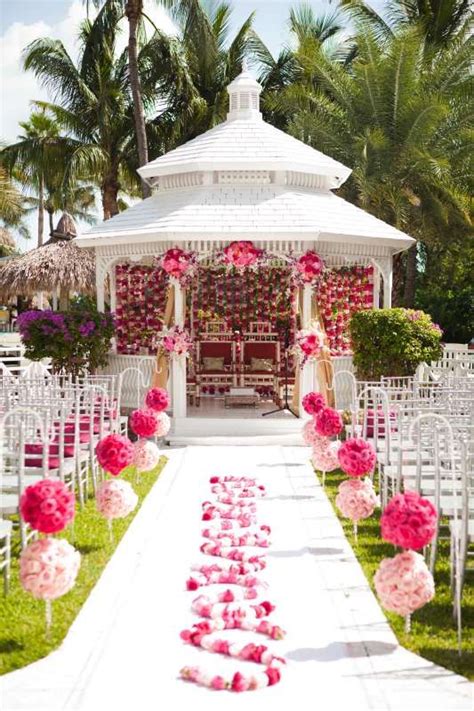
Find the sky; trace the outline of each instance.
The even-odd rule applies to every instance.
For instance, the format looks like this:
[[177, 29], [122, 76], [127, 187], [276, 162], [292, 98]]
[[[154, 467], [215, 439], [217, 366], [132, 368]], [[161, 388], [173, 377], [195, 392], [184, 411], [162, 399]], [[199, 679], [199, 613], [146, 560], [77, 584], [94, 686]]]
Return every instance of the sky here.
[[[19, 132], [19, 122], [27, 119], [30, 112], [30, 100], [51, 99], [37, 81], [31, 72], [25, 72], [22, 67], [21, 56], [24, 47], [38, 37], [50, 37], [62, 40], [70, 54], [75, 57], [77, 52], [76, 39], [78, 25], [86, 16], [85, 1], [81, 0], [0, 0], [0, 141], [13, 143]], [[288, 39], [288, 21], [289, 9], [298, 4], [298, 0], [233, 0], [233, 29], [237, 29], [252, 12], [256, 11], [254, 28], [275, 55]], [[165, 12], [151, 0], [145, 0], [147, 11], [158, 26], [167, 31], [173, 31], [173, 26]], [[332, 12], [336, 4], [334, 0], [314, 0], [310, 3], [317, 14], [327, 11]], [[371, 5], [380, 10], [385, 0], [371, 0]], [[124, 47], [126, 42], [126, 28], [125, 23], [122, 40]]]

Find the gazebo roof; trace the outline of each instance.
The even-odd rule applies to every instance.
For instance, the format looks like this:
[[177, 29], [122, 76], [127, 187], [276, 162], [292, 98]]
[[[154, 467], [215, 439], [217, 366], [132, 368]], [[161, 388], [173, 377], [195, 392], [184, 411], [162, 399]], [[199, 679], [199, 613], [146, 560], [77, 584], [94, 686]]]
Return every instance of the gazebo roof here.
[[259, 239], [265, 239], [266, 235], [304, 233], [328, 242], [333, 239], [370, 244], [375, 240], [398, 251], [409, 247], [413, 240], [400, 231], [330, 192], [317, 192], [274, 185], [267, 185], [257, 189], [253, 186], [225, 187], [216, 186], [185, 189], [156, 195], [133, 206], [116, 216], [98, 225], [80, 240], [82, 246], [96, 246], [120, 243], [149, 241], [182, 240], [183, 234], [206, 235], [206, 239], [219, 238], [227, 234], [231, 239], [250, 233], [257, 234]]
[[228, 87], [230, 102], [227, 120], [209, 131], [143, 166], [137, 172], [155, 188], [153, 196], [142, 201], [127, 210], [96, 226], [76, 241], [81, 247], [111, 246], [118, 243], [197, 239], [218, 239], [227, 234], [233, 238], [271, 240], [278, 235], [290, 239], [308, 239], [342, 243], [348, 242], [382, 246], [392, 253], [408, 248], [414, 242], [412, 238], [332, 193], [331, 189], [338, 188], [350, 176], [351, 170], [337, 161], [263, 121], [259, 108], [259, 97], [262, 87], [245, 69]]
[[138, 170], [141, 176], [153, 183], [153, 179], [172, 174], [199, 171], [237, 171], [241, 170], [274, 171], [292, 171], [325, 177], [327, 188], [337, 188], [347, 179], [351, 172], [349, 168], [265, 122], [261, 120], [236, 119], [228, 120], [194, 139], [156, 159]]

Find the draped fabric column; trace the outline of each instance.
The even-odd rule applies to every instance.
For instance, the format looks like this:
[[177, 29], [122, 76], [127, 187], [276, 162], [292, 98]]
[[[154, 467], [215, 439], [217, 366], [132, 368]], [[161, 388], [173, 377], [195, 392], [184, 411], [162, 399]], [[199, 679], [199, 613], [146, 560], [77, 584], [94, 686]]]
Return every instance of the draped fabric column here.
[[[166, 354], [160, 349], [158, 349], [155, 369], [152, 378], [152, 387], [161, 387], [166, 389], [168, 387], [169, 369], [168, 360]], [[165, 310], [163, 320], [163, 326], [169, 327], [173, 324], [174, 316], [174, 286], [169, 285], [167, 289], [167, 297]]]
[[[301, 416], [300, 409], [300, 395], [301, 385], [300, 381], [301, 371], [300, 365], [297, 361], [295, 364], [295, 379], [291, 405], [293, 412], [299, 416]], [[299, 288], [297, 291], [296, 302], [296, 327], [298, 330], [302, 326], [301, 322], [303, 307], [303, 289]]]
[[329, 346], [329, 340], [324, 327], [324, 322], [320, 313], [316, 297], [317, 296], [313, 295], [312, 304], [312, 320], [319, 324], [320, 329], [324, 337], [324, 345], [322, 350], [316, 361], [315, 366], [316, 371], [315, 375], [315, 379], [318, 384], [319, 391], [325, 396], [327, 404], [333, 408], [335, 404], [334, 379], [334, 367]]

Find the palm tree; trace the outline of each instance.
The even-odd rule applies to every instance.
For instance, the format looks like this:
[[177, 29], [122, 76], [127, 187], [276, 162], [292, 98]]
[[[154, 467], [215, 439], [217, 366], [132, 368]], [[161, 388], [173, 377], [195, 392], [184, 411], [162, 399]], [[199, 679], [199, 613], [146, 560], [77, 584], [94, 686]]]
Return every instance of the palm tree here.
[[4, 166], [0, 166], [0, 220], [3, 226], [17, 229], [23, 238], [30, 238], [29, 230], [24, 221], [30, 205], [30, 199], [25, 196], [17, 186], [17, 181], [15, 181], [15, 174], [11, 176]]
[[295, 8], [291, 8], [288, 22], [290, 34], [288, 43], [275, 58], [257, 34], [253, 34], [252, 43], [252, 50], [261, 68], [259, 79], [264, 88], [262, 99], [263, 110], [266, 120], [282, 129], [286, 128], [288, 115], [278, 111], [278, 97], [280, 92], [296, 84], [307, 81], [314, 88], [315, 77], [311, 75], [306, 76], [306, 63], [300, 60], [314, 52], [322, 51], [327, 57], [345, 64], [350, 63], [353, 55], [353, 45], [351, 37], [345, 33], [341, 15], [337, 11], [316, 15], [309, 3], [302, 3]]
[[108, 219], [119, 211], [119, 193], [121, 189], [134, 190], [137, 185], [136, 169], [137, 161], [133, 137], [133, 104], [128, 80], [126, 51], [116, 57], [117, 24], [122, 14], [121, 3], [108, 0], [93, 22], [85, 21], [81, 27], [80, 40], [80, 53], [77, 65], [72, 60], [61, 41], [45, 38], [35, 40], [24, 50], [24, 69], [32, 70], [44, 86], [50, 90], [56, 103], [42, 103], [71, 137], [71, 154], [65, 179], [72, 185], [79, 179], [96, 181], [101, 189], [104, 219]]
[[382, 16], [363, 0], [340, 0], [341, 6], [347, 9], [353, 19], [366, 23], [381, 36], [388, 36], [408, 25], [417, 25], [430, 46], [440, 48], [447, 47], [460, 31], [465, 31], [466, 27], [472, 22], [472, 3], [468, 0], [389, 0]]
[[254, 12], [247, 18], [234, 37], [230, 37], [231, 4], [224, 2], [203, 5], [199, 0], [170, 0], [161, 3], [169, 8], [171, 17], [177, 27], [178, 36], [170, 36], [157, 29], [148, 43], [141, 49], [138, 59], [144, 97], [158, 96], [164, 109], [149, 125], [149, 138], [153, 145], [155, 156], [200, 134], [223, 120], [227, 111], [227, 84], [241, 72], [243, 60], [252, 55], [252, 37], [251, 30]]
[[44, 221], [45, 184], [51, 177], [63, 160], [68, 142], [60, 133], [60, 127], [57, 121], [44, 110], [32, 112], [28, 121], [19, 123], [24, 133], [18, 137], [17, 142], [6, 147], [2, 152], [2, 162], [10, 171], [17, 170], [17, 176], [21, 178], [23, 183], [33, 186], [37, 194], [38, 224], [38, 247], [43, 243]]
[[[404, 29], [383, 42], [367, 30], [356, 37], [358, 52], [349, 72], [339, 63], [332, 60], [320, 49], [298, 57], [299, 63], [305, 67], [305, 76], [314, 76], [313, 89], [309, 81], [301, 81], [279, 95], [279, 109], [291, 116], [290, 129], [293, 134], [353, 168], [353, 173], [341, 191], [346, 198], [384, 220], [428, 243], [443, 234], [465, 235], [469, 226], [466, 181], [459, 173], [458, 163], [464, 164], [461, 173], [470, 174], [468, 163], [472, 158], [468, 133], [472, 104], [466, 93], [470, 48], [463, 42], [432, 59], [429, 73], [426, 69], [424, 41], [416, 27]], [[417, 254], [413, 250], [405, 277], [405, 303], [413, 304]]]

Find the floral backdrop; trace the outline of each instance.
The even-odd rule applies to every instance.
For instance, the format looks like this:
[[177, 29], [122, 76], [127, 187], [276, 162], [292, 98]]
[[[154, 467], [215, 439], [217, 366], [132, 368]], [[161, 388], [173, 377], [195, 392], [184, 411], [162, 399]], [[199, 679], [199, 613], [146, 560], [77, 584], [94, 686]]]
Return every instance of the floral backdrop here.
[[116, 293], [117, 297], [116, 316], [116, 328], [117, 352], [136, 355], [141, 353], [153, 355], [156, 350], [153, 346], [153, 339], [157, 332], [162, 328], [167, 296], [167, 274], [160, 268], [155, 268], [142, 265], [131, 265], [125, 264], [116, 266]]
[[373, 267], [353, 266], [325, 270], [317, 289], [317, 299], [326, 332], [328, 337], [332, 355], [342, 355], [351, 351], [351, 346], [349, 334], [349, 322], [352, 314], [363, 309], [370, 309], [373, 305]]
[[224, 319], [230, 331], [247, 331], [251, 322], [260, 321], [271, 322], [274, 331], [281, 330], [287, 324], [290, 330], [290, 339], [293, 340], [296, 323], [295, 308], [296, 310], [295, 291], [290, 286], [290, 275], [287, 269], [276, 267], [268, 267], [257, 271], [249, 270], [230, 273], [221, 267], [212, 267], [203, 271], [193, 294], [193, 327], [198, 334], [205, 320]]
[[[247, 331], [252, 321], [264, 321], [272, 323], [272, 330], [279, 331], [283, 342], [285, 327], [289, 329], [290, 343], [293, 343], [296, 330], [296, 291], [291, 282], [291, 269], [284, 267], [274, 266], [230, 272], [220, 265], [203, 268], [187, 292], [188, 305], [186, 325], [198, 338], [206, 320], [224, 320], [228, 329], [237, 332]], [[118, 352], [132, 354], [154, 354], [153, 338], [163, 325], [168, 280], [166, 272], [160, 267], [124, 264], [116, 266], [117, 302], [116, 315]], [[373, 307], [373, 267], [356, 266], [325, 269], [315, 289], [315, 293], [333, 356], [348, 353], [351, 347], [348, 326], [350, 318], [355, 311]]]

